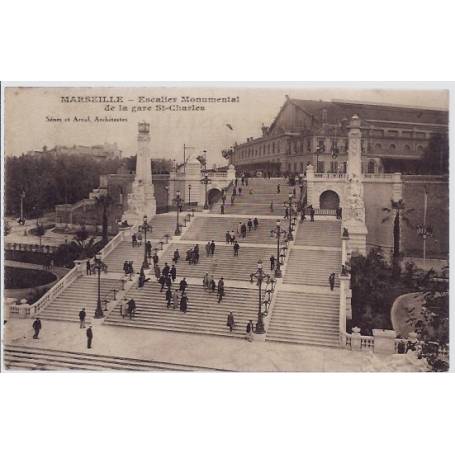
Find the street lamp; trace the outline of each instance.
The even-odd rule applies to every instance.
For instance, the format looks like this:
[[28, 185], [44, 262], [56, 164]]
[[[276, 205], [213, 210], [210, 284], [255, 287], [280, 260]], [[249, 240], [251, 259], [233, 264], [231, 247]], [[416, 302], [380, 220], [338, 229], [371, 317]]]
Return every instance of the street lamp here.
[[264, 334], [265, 332], [263, 320], [262, 307], [262, 282], [271, 276], [267, 274], [263, 271], [263, 265], [260, 259], [257, 264], [257, 272], [250, 274], [250, 280], [252, 284], [255, 277], [259, 289], [258, 308], [258, 317], [256, 327], [256, 334]]
[[205, 197], [204, 210], [207, 210], [208, 208], [208, 198], [207, 187], [210, 182], [211, 184], [211, 181], [208, 177], [208, 173], [206, 169], [204, 169], [204, 176], [201, 180], [201, 183], [205, 185]]
[[433, 229], [431, 225], [421, 224], [420, 224], [416, 226], [418, 236], [423, 239], [423, 259], [425, 262], [426, 258], [426, 242], [427, 238], [429, 238], [433, 237]]
[[182, 201], [180, 193], [180, 191], [177, 191], [176, 193], [176, 197], [174, 200], [176, 203], [177, 214], [175, 234], [176, 236], [181, 235], [181, 232], [179, 222], [179, 213], [182, 207]]
[[292, 224], [293, 204], [293, 194], [289, 191], [288, 197], [288, 201], [284, 203], [285, 207], [288, 208], [289, 227], [288, 230], [288, 237], [289, 241], [293, 241], [292, 228]]
[[103, 318], [104, 316], [101, 303], [101, 269], [103, 268], [103, 264], [102, 262], [100, 253], [96, 253], [95, 258], [94, 267], [98, 274], [98, 286], [97, 305], [94, 317], [97, 319]]
[[20, 205], [20, 217], [19, 224], [25, 224], [25, 222], [23, 210], [23, 201], [25, 197], [25, 191], [22, 191], [20, 196], [21, 200]]
[[272, 235], [275, 235], [277, 239], [277, 265], [275, 269], [275, 277], [277, 278], [281, 278], [282, 276], [281, 268], [280, 253], [280, 241], [281, 235], [285, 235], [286, 234], [286, 230], [282, 229], [280, 220], [276, 220], [276, 228], [271, 230]]
[[167, 210], [169, 210], [169, 186], [167, 185], [163, 188], [165, 188], [166, 194], [166, 202]]
[[148, 270], [149, 266], [147, 255], [147, 232], [152, 232], [152, 225], [148, 223], [148, 219], [147, 215], [144, 215], [143, 219], [143, 223], [139, 228], [140, 231], [144, 233], [144, 253], [143, 268]]
[[191, 189], [192, 187], [190, 183], [188, 186], [189, 202], [188, 204], [191, 209]]

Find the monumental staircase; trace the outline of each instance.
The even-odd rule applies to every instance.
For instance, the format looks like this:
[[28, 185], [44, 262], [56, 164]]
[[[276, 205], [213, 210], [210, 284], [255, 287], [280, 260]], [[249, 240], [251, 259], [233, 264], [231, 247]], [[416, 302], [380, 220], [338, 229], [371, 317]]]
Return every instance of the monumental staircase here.
[[[143, 288], [134, 288], [128, 293], [127, 298], [133, 298], [136, 303], [136, 313], [132, 319], [122, 317], [120, 313], [120, 302], [106, 319], [105, 324], [119, 326], [198, 334], [227, 336], [239, 338], [245, 336], [246, 323], [251, 319], [255, 320], [257, 313], [257, 290], [231, 287], [225, 287], [225, 295], [219, 304], [217, 294], [207, 290], [198, 284], [189, 284], [186, 293], [189, 300], [187, 313], [183, 313], [179, 309], [167, 308], [167, 303], [165, 297], [165, 291], [160, 292], [161, 286], [156, 282], [147, 282]], [[236, 326], [231, 334], [227, 325], [227, 316], [231, 310], [234, 314]]]

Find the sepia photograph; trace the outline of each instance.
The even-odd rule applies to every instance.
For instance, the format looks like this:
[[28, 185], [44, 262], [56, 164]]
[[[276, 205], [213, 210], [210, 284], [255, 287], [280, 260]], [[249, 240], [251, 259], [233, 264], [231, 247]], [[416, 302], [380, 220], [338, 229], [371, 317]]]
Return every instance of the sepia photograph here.
[[449, 91], [441, 89], [388, 88], [336, 87], [238, 85], [125, 85], [4, 85], [3, 134], [3, 372], [56, 371], [245, 372], [443, 372], [449, 370]]

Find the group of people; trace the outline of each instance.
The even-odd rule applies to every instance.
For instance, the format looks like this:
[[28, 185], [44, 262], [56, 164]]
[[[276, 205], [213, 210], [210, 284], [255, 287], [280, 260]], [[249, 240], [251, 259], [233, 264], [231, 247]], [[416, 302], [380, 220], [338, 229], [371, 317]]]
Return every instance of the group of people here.
[[120, 304], [120, 314], [122, 318], [129, 317], [129, 319], [132, 319], [134, 315], [135, 317], [136, 307], [136, 303], [134, 299], [132, 298], [128, 300], [125, 296], [125, 298], [123, 298]]
[[217, 291], [218, 301], [220, 304], [222, 300], [225, 295], [225, 293], [224, 278], [222, 276], [219, 280], [217, 285], [212, 274], [209, 276], [208, 272], [207, 274], [206, 272], [203, 278], [203, 286], [204, 290], [214, 293]]
[[130, 281], [132, 280], [132, 277], [134, 273], [133, 262], [133, 261], [124, 260], [123, 269], [125, 276], [128, 276]]
[[[186, 253], [185, 260], [190, 264], [198, 264], [200, 255], [199, 250], [199, 245], [195, 244], [193, 247], [186, 251]], [[174, 254], [174, 259], [175, 257], [175, 252]]]
[[133, 233], [131, 238], [132, 240], [132, 247], [138, 247], [142, 246], [142, 234], [140, 231], [136, 233]]
[[[249, 342], [253, 341], [254, 332], [255, 332], [254, 328], [254, 324], [252, 320], [249, 320], [246, 326], [246, 338]], [[228, 315], [226, 324], [232, 334], [232, 332], [236, 326], [235, 319], [233, 312], [230, 312]]]

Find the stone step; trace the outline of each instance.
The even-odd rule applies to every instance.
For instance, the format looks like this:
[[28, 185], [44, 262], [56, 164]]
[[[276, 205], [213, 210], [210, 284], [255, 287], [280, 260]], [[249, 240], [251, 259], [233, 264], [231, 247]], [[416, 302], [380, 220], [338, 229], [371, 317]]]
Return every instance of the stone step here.
[[60, 350], [35, 348], [16, 346], [6, 346], [4, 352], [4, 358], [6, 369], [17, 369], [60, 370], [64, 369], [91, 370], [120, 370], [143, 371], [215, 371], [215, 369], [189, 365], [156, 361], [150, 361], [132, 358], [73, 352]]

